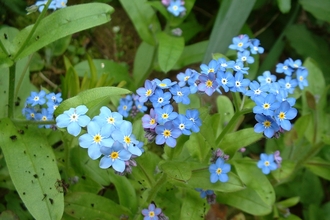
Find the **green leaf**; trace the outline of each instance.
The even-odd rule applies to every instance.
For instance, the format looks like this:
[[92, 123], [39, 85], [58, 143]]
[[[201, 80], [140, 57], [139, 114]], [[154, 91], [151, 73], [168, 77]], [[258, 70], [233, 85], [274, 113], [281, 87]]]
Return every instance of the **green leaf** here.
[[0, 40], [4, 48], [1, 48], [0, 46], [0, 68], [8, 67], [14, 64], [14, 62], [10, 59], [9, 55], [12, 55], [13, 51], [12, 50], [12, 42], [14, 38], [19, 32], [19, 30], [15, 28], [6, 26], [1, 26], [0, 29]]
[[238, 34], [248, 17], [256, 1], [256, 0], [245, 1], [237, 0], [224, 0], [221, 5], [215, 21], [209, 41], [210, 42], [207, 48], [203, 61], [203, 63], [208, 63], [211, 58], [211, 54], [215, 52], [219, 52], [224, 54], [227, 50], [228, 46], [231, 42], [233, 37]]
[[291, 7], [291, 0], [277, 0], [277, 3], [279, 8], [282, 13], [288, 13], [290, 11]]
[[197, 133], [192, 133], [189, 138], [189, 139], [184, 145], [184, 147], [188, 149], [190, 154], [193, 158], [197, 158], [200, 161], [204, 161], [209, 152], [209, 151], [215, 146], [210, 144], [209, 140], [208, 140], [202, 135], [203, 134], [199, 132]]
[[177, 70], [187, 66], [191, 64], [203, 62], [202, 61], [206, 51], [206, 49], [209, 43], [209, 41], [202, 41], [191, 45], [185, 46], [183, 51], [180, 57], [173, 68], [175, 70]]
[[226, 134], [223, 139], [220, 143], [221, 149], [232, 158], [235, 154], [240, 148], [245, 147], [259, 140], [263, 137], [263, 133], [256, 133], [253, 128], [245, 128], [247, 129], [242, 129], [236, 132]]
[[133, 24], [141, 39], [151, 45], [155, 45], [155, 42], [152, 30], [158, 31], [160, 30], [160, 26], [159, 22], [156, 17], [155, 11], [152, 8], [147, 2], [146, 0], [133, 0], [135, 1], [127, 0], [120, 0], [121, 5], [122, 5]]
[[163, 72], [167, 72], [172, 69], [180, 57], [183, 51], [184, 47], [184, 39], [183, 37], [179, 37], [171, 36], [163, 32], [162, 32], [157, 35], [157, 38], [159, 42], [158, 57], [159, 65]]
[[110, 96], [117, 96], [126, 94], [130, 93], [130, 91], [122, 88], [112, 87], [97, 87], [99, 88], [94, 88], [80, 93], [76, 96], [68, 99], [62, 102], [58, 107], [55, 112], [56, 116], [71, 108], [76, 107], [80, 105], [86, 105], [89, 109], [89, 114], [96, 113], [98, 113], [101, 106], [106, 104], [110, 100]]
[[247, 187], [247, 188], [241, 191], [230, 193], [224, 194], [222, 192], [218, 198], [219, 202], [227, 204], [235, 207], [253, 215], [264, 215], [268, 214], [272, 211], [273, 205], [275, 201], [275, 194], [274, 190], [272, 186], [265, 175], [261, 171], [257, 166], [255, 162], [250, 159], [245, 159], [241, 160], [235, 160], [234, 165], [239, 177]]
[[330, 22], [330, 1], [328, 0], [299, 0], [300, 3], [304, 9], [312, 14], [318, 19]]
[[50, 59], [53, 56], [59, 56], [63, 54], [67, 49], [71, 41], [71, 39], [72, 35], [67, 35], [69, 36], [66, 36], [57, 40], [50, 44], [46, 46], [46, 48], [45, 49], [49, 52], [46, 52], [50, 57], [46, 59]]
[[181, 208], [180, 220], [191, 220], [198, 219], [198, 220], [202, 219], [201, 217], [205, 215], [205, 200], [201, 199], [198, 192], [195, 190], [187, 190], [185, 194], [185, 195]]
[[57, 166], [54, 154], [45, 137], [38, 128], [32, 126], [21, 128], [15, 126], [10, 119], [4, 118], [0, 120], [0, 145], [6, 161], [10, 175], [17, 191], [30, 213], [34, 216], [35, 219], [60, 219], [63, 213], [64, 205], [63, 194], [58, 191], [55, 186], [57, 180], [61, 179]]
[[303, 66], [307, 68], [308, 72], [307, 81], [308, 79], [308, 87], [305, 88], [305, 90], [309, 91], [314, 95], [320, 95], [322, 94], [324, 90], [326, 85], [325, 80], [323, 74], [321, 70], [317, 64], [316, 61], [311, 58], [308, 58], [304, 61]]
[[108, 199], [101, 196], [86, 192], [78, 192], [74, 193], [70, 193], [65, 196], [65, 213], [77, 219], [120, 219], [121, 216], [127, 216], [132, 218], [131, 212], [129, 209], [119, 205], [111, 200]]
[[177, 179], [184, 181], [188, 180], [191, 176], [191, 172], [190, 167], [188, 162], [171, 161], [167, 161], [163, 163], [162, 163], [159, 165], [160, 169], [166, 173], [170, 178]]
[[276, 205], [278, 208], [282, 209], [294, 206], [300, 201], [300, 198], [298, 197], [292, 197], [290, 198], [276, 203]]
[[148, 77], [149, 73], [151, 70], [154, 58], [156, 48], [153, 46], [143, 41], [138, 48], [137, 52], [136, 52], [134, 60], [133, 73], [134, 80], [136, 88], [137, 88], [143, 85], [143, 83], [146, 79]]
[[114, 11], [112, 7], [106, 4], [98, 3], [90, 3], [84, 4], [76, 5], [64, 8], [56, 11], [51, 14], [43, 19], [27, 44], [27, 45], [18, 55], [17, 53], [19, 49], [23, 44], [32, 29], [33, 25], [27, 27], [20, 32], [15, 38], [13, 42], [14, 46], [16, 52], [13, 54], [16, 60], [24, 57], [38, 50], [52, 42], [69, 35], [80, 31], [103, 24], [110, 21], [110, 14]]
[[233, 116], [234, 114], [234, 110], [232, 102], [227, 96], [221, 95], [217, 97], [216, 102], [217, 109], [219, 114], [220, 114], [220, 118], [221, 122], [220, 121], [220, 126], [223, 126], [228, 123]]
[[277, 169], [276, 170], [271, 172], [271, 174], [278, 183], [280, 183], [286, 181], [292, 176], [295, 171], [296, 166], [296, 162], [289, 160], [285, 160], [281, 163], [281, 167]]
[[315, 157], [307, 161], [304, 165], [306, 167], [315, 174], [327, 180], [330, 180], [330, 162], [327, 161], [319, 157]]

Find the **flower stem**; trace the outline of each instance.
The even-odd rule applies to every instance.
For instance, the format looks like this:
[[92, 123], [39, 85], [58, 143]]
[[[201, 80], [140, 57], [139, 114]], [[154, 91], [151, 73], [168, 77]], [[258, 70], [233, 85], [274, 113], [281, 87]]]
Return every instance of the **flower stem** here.
[[35, 23], [32, 28], [32, 29], [29, 33], [29, 34], [22, 45], [14, 56], [13, 59], [14, 61], [17, 58], [26, 47], [36, 30], [39, 24], [45, 15], [52, 0], [48, 0], [43, 9], [43, 10], [37, 19]]

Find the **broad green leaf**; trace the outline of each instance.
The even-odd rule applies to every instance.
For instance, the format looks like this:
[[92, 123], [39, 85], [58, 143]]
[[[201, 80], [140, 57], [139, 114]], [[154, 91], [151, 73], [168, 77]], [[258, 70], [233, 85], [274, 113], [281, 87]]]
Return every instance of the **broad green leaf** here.
[[152, 30], [157, 31], [161, 30], [160, 29], [160, 25], [158, 20], [157, 20], [155, 12], [152, 7], [148, 4], [146, 0], [133, 0], [135, 1], [127, 0], [120, 0], [121, 5], [122, 5], [133, 24], [141, 39], [151, 45], [155, 45], [155, 42]]
[[63, 213], [64, 205], [63, 194], [58, 191], [55, 186], [56, 182], [61, 179], [56, 162], [54, 154], [45, 137], [36, 127], [26, 127], [20, 128], [15, 126], [10, 119], [4, 118], [0, 120], [0, 145], [5, 158], [10, 175], [17, 191], [30, 213], [34, 216], [35, 219], [60, 219]]
[[296, 205], [299, 202], [300, 198], [298, 197], [292, 197], [290, 198], [276, 203], [276, 206], [282, 209], [285, 208], [291, 207]]
[[282, 13], [288, 13], [290, 11], [291, 7], [291, 0], [277, 0], [277, 3], [279, 8]]
[[184, 39], [183, 37], [179, 37], [171, 36], [163, 32], [162, 32], [157, 35], [157, 38], [159, 42], [158, 55], [158, 59], [159, 65], [163, 72], [167, 73], [170, 69], [171, 70], [176, 63], [180, 57], [183, 51], [184, 47]]
[[206, 207], [204, 204], [205, 204], [205, 200], [200, 198], [199, 193], [195, 190], [187, 190], [185, 194], [185, 197], [182, 204], [181, 208], [180, 220], [192, 220], [197, 219], [199, 220], [203, 218], [200, 218], [206, 215], [205, 211]]
[[327, 161], [319, 157], [315, 157], [307, 161], [304, 165], [306, 167], [315, 174], [327, 180], [330, 180], [330, 162]]
[[170, 15], [171, 16], [170, 14], [167, 10], [165, 6], [159, 1], [148, 1], [147, 3], [153, 7], [161, 13], [166, 19], [167, 20], [169, 20]]
[[187, 105], [185, 105], [181, 103], [178, 104], [179, 113], [185, 115], [187, 110], [190, 109], [199, 109], [201, 106], [200, 102], [200, 98], [198, 94], [191, 94], [189, 95], [190, 103]]
[[[298, 178], [299, 184], [295, 191], [300, 198], [300, 202], [305, 205], [309, 205], [312, 204], [317, 205], [319, 206], [322, 202], [324, 198], [325, 195], [322, 186], [322, 182], [321, 184], [320, 178], [315, 175], [310, 171], [306, 169], [301, 177]], [[308, 188], [309, 189], [308, 191], [304, 190]]]
[[15, 50], [14, 59], [17, 60], [26, 56], [38, 50], [52, 42], [69, 35], [80, 31], [103, 24], [110, 21], [110, 14], [114, 11], [112, 7], [106, 4], [98, 3], [90, 3], [84, 4], [76, 5], [64, 8], [56, 11], [51, 14], [43, 19], [29, 41], [26, 46], [23, 50], [19, 52], [19, 48], [22, 46], [26, 39], [32, 29], [33, 25], [31, 25], [22, 30], [15, 38], [13, 42]]
[[279, 183], [286, 181], [292, 176], [295, 171], [296, 166], [296, 162], [289, 160], [285, 160], [281, 163], [281, 167], [277, 169], [276, 170], [271, 172], [271, 174], [275, 180]]
[[86, 192], [77, 192], [75, 193], [70, 193], [65, 196], [65, 213], [77, 219], [120, 219], [121, 216], [127, 216], [131, 218], [132, 214], [129, 209], [119, 205], [111, 200], [101, 196]]
[[46, 55], [47, 63], [50, 63], [51, 60], [50, 59], [54, 56], [59, 56], [63, 54], [67, 49], [71, 41], [71, 39], [72, 35], [67, 35], [69, 36], [66, 36], [57, 40], [50, 44], [45, 47], [45, 51]]
[[162, 163], [159, 165], [160, 169], [168, 175], [168, 177], [175, 179], [177, 179], [183, 181], [189, 180], [191, 176], [191, 172], [190, 167], [188, 162], [172, 161], [167, 161], [163, 163]]
[[202, 61], [206, 51], [207, 46], [209, 43], [209, 41], [202, 41], [191, 45], [185, 46], [183, 51], [180, 57], [177, 61], [173, 69], [176, 70], [180, 69], [191, 64], [203, 62]]
[[29, 68], [31, 72], [41, 71], [44, 67], [45, 66], [45, 62], [39, 53], [36, 52], [30, 56], [32, 56], [30, 63]]
[[218, 96], [216, 100], [216, 104], [218, 112], [219, 113], [221, 117], [220, 118], [221, 122], [220, 122], [223, 126], [227, 124], [233, 116], [234, 114], [234, 110], [232, 102], [227, 96], [221, 95], [219, 96]]
[[212, 142], [206, 139], [201, 132], [197, 132], [199, 133], [192, 133], [189, 138], [189, 139], [184, 145], [184, 147], [188, 149], [190, 154], [193, 158], [197, 158], [200, 161], [204, 161], [208, 155], [208, 154], [210, 151], [214, 146], [215, 145], [211, 145]]
[[[15, 220], [20, 219], [26, 219], [30, 220], [34, 219], [29, 212], [29, 210], [24, 206], [22, 206], [22, 201], [18, 194], [13, 191], [9, 191], [4, 197], [4, 202], [6, 203], [6, 207], [8, 211], [9, 210], [13, 213], [14, 213], [16, 217]], [[4, 218], [0, 218], [2, 220], [8, 220], [10, 219]]]
[[249, 15], [256, 1], [256, 0], [245, 1], [237, 0], [223, 0], [217, 15], [215, 23], [213, 26], [212, 32], [209, 41], [210, 42], [207, 48], [203, 61], [203, 63], [207, 63], [210, 61], [212, 53], [219, 52], [224, 54], [227, 50], [228, 46], [231, 42], [233, 37], [236, 36], [241, 29]]
[[112, 87], [97, 87], [99, 88], [94, 88], [80, 93], [76, 96], [68, 99], [62, 102], [58, 107], [55, 112], [56, 116], [71, 108], [76, 107], [80, 105], [85, 105], [89, 108], [89, 112], [90, 114], [94, 113], [98, 113], [100, 108], [102, 105], [106, 105], [109, 100], [110, 100], [110, 96], [117, 96], [126, 94], [130, 93], [130, 91], [122, 88]]
[[0, 40], [4, 48], [0, 47], [0, 68], [8, 67], [14, 64], [14, 63], [10, 58], [13, 52], [12, 49], [12, 42], [14, 38], [19, 32], [16, 28], [5, 26], [1, 26], [0, 29]]
[[308, 87], [305, 88], [305, 90], [309, 91], [314, 95], [320, 95], [322, 94], [324, 90], [326, 85], [325, 80], [323, 74], [321, 70], [317, 64], [316, 61], [310, 58], [308, 58], [304, 61], [303, 66], [307, 68], [308, 72], [307, 81], [308, 79]]
[[134, 61], [133, 72], [133, 76], [136, 88], [137, 88], [143, 85], [143, 83], [146, 79], [148, 77], [149, 73], [151, 70], [154, 59], [155, 51], [156, 50], [155, 46], [153, 46], [143, 41], [138, 48], [138, 49], [135, 55]]
[[300, 3], [304, 9], [312, 14], [318, 19], [330, 22], [330, 1], [326, 0], [299, 0]]
[[227, 154], [232, 158], [239, 149], [243, 147], [246, 147], [251, 144], [259, 140], [263, 137], [263, 133], [256, 133], [253, 128], [245, 128], [247, 129], [242, 129], [233, 133], [229, 133], [225, 135], [223, 139], [220, 143], [220, 148]]
[[255, 162], [250, 159], [244, 159], [242, 160], [235, 160], [234, 163], [235, 169], [239, 177], [246, 186], [247, 188], [244, 190], [232, 193], [225, 194], [221, 194], [220, 199], [219, 197], [220, 202], [233, 206], [253, 215], [263, 215], [268, 214], [272, 211], [272, 207], [275, 201], [275, 194], [274, 190], [272, 186], [265, 175], [261, 171], [257, 166]]

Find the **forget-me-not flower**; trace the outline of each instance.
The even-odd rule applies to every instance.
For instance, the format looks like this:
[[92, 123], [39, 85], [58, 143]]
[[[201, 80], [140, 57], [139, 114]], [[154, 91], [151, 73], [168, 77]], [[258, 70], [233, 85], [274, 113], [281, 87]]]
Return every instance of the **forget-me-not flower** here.
[[257, 164], [258, 168], [260, 168], [265, 175], [266, 173], [266, 175], [270, 173], [270, 171], [276, 170], [278, 168], [277, 165], [274, 160], [274, 155], [272, 154], [268, 155], [264, 153], [263, 152], [260, 156], [260, 159]]
[[230, 179], [229, 178], [227, 174], [231, 169], [231, 165], [226, 163], [225, 162], [222, 158], [218, 158], [215, 164], [211, 164], [209, 167], [209, 172], [211, 173], [210, 178], [211, 183], [214, 183], [218, 181], [218, 180], [221, 182], [226, 182]]

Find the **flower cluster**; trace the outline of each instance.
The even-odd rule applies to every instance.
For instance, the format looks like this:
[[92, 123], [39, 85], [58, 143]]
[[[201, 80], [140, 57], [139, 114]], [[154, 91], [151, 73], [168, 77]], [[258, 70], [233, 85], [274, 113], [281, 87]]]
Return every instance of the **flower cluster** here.
[[[48, 9], [56, 10], [62, 8], [66, 7], [67, 6], [66, 3], [67, 5], [67, 0], [52, 0], [52, 2], [50, 4]], [[48, 0], [40, 0], [42, 1], [38, 1], [34, 4], [39, 7], [39, 11], [41, 12], [46, 4]]]
[[227, 174], [231, 169], [231, 165], [224, 162], [229, 159], [229, 155], [224, 154], [224, 152], [220, 149], [216, 149], [212, 154], [212, 156], [210, 160], [212, 164], [209, 166], [210, 178], [211, 183], [214, 183], [218, 181], [218, 180], [221, 182], [226, 182], [230, 179], [229, 178]]
[[[46, 92], [42, 90], [39, 92], [31, 92], [30, 96], [26, 99], [25, 106], [22, 110], [23, 115], [29, 120], [42, 121], [49, 121], [54, 119], [53, 114], [58, 105], [62, 102], [61, 93], [56, 93], [58, 94], [52, 93], [46, 94]], [[51, 128], [54, 126], [50, 125], [39, 125], [39, 127]]]
[[182, 0], [161, 0], [162, 4], [167, 7], [167, 11], [171, 13], [172, 14], [177, 17], [177, 16], [182, 15], [185, 13], [186, 9], [183, 5], [186, 3]]
[[144, 151], [142, 142], [138, 141], [132, 133], [132, 126], [131, 122], [124, 120], [122, 115], [117, 112], [113, 112], [107, 107], [101, 107], [100, 114], [91, 119], [86, 115], [88, 108], [83, 105], [77, 106], [79, 107], [69, 109], [56, 118], [57, 126], [61, 128], [67, 128], [68, 133], [74, 136], [78, 136], [83, 128], [87, 126], [87, 133], [83, 134], [79, 137], [79, 145], [83, 148], [88, 149], [88, 154], [91, 159], [95, 160], [103, 156], [100, 161], [100, 168], [106, 169], [111, 167], [120, 174], [131, 173], [132, 169], [131, 167], [136, 165], [134, 158], [141, 155]]
[[265, 175], [269, 174], [271, 170], [272, 171], [275, 170], [281, 166], [282, 158], [280, 157], [280, 153], [281, 152], [277, 151], [273, 154], [270, 154], [268, 155], [264, 153], [263, 152], [260, 156], [260, 159], [257, 164], [258, 168], [260, 168]]

